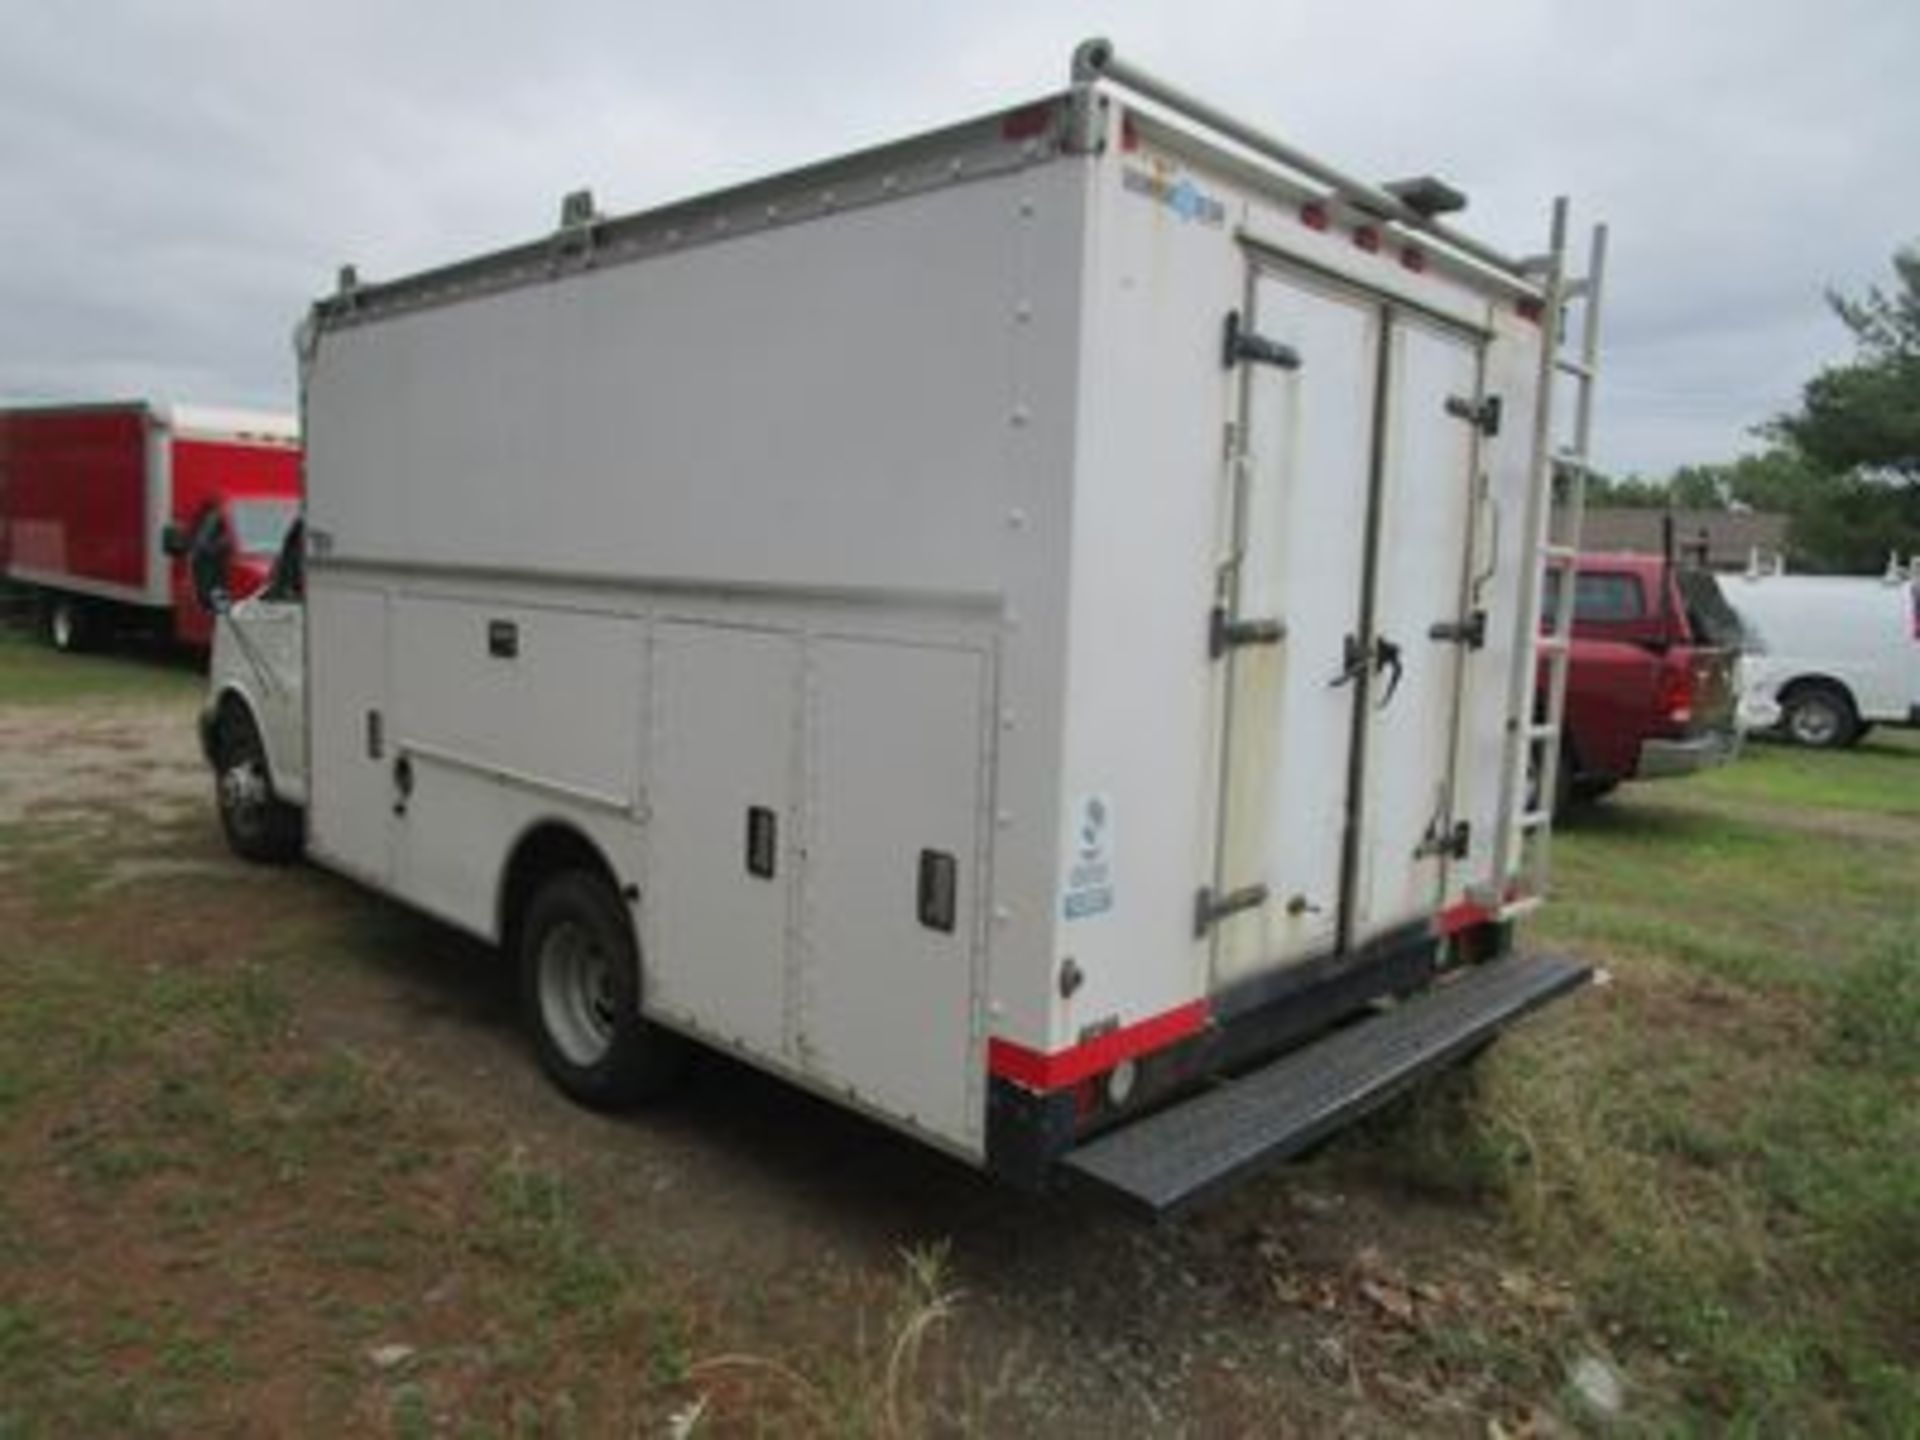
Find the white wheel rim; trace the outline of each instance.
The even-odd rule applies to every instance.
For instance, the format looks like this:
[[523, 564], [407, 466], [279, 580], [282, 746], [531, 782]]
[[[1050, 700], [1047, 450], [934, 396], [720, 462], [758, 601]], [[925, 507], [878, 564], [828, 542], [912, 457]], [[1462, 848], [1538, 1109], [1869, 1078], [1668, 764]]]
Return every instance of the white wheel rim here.
[[539, 998], [544, 1029], [567, 1061], [578, 1066], [592, 1066], [604, 1058], [612, 1045], [617, 1015], [614, 960], [584, 926], [575, 921], [564, 921], [550, 929], [541, 942], [536, 962]]
[[1794, 708], [1791, 728], [1796, 738], [1809, 745], [1822, 745], [1830, 743], [1837, 736], [1839, 729], [1838, 716], [1828, 703], [1818, 701], [1799, 705]]
[[265, 809], [267, 786], [264, 773], [257, 759], [248, 758], [225, 767], [219, 778], [220, 800], [238, 829], [250, 834], [258, 828]]

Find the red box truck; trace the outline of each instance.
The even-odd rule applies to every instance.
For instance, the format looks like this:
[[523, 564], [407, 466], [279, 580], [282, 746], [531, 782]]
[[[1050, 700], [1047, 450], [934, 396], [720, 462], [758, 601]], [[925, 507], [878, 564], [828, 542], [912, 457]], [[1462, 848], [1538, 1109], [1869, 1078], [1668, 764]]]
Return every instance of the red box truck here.
[[296, 422], [289, 415], [137, 401], [0, 409], [0, 575], [36, 593], [49, 640], [63, 650], [136, 626], [200, 648], [210, 642], [211, 618], [196, 601], [185, 552], [197, 544], [225, 553], [227, 590], [237, 598], [253, 592], [263, 581], [300, 500], [301, 460]]

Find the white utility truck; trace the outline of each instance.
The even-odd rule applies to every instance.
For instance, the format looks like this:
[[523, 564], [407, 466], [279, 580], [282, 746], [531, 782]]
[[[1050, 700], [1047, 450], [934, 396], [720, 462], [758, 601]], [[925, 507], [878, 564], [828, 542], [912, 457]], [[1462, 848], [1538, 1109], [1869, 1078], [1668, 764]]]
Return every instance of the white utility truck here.
[[[654, 211], [610, 220], [577, 195], [546, 239], [386, 284], [343, 275], [299, 336], [307, 456], [305, 529], [268, 588], [222, 624], [206, 736], [228, 829], [246, 853], [312, 858], [517, 954], [535, 1048], [558, 1085], [588, 1104], [616, 1105], [661, 1087], [687, 1039], [730, 1053], [1023, 1183], [1072, 1171], [1158, 1212], [1307, 1144], [1587, 977], [1579, 964], [1510, 951], [1510, 924], [1541, 888], [1566, 638], [1537, 632], [1542, 568], [1572, 563], [1594, 366], [1601, 231], [1585, 278], [1567, 275], [1564, 203], [1546, 255], [1515, 261], [1439, 220], [1461, 198], [1435, 180], [1365, 185], [1088, 44], [1065, 92], [947, 129]], [[1557, 376], [1572, 401], [1564, 428], [1548, 412]]]
[[1723, 587], [1746, 631], [1742, 667], [1743, 705], [1752, 710], [1775, 709], [1781, 734], [1796, 743], [1816, 748], [1852, 746], [1875, 725], [1920, 726], [1920, 573], [1893, 558], [1881, 577], [1792, 575], [1756, 555], [1743, 578], [1727, 578]]

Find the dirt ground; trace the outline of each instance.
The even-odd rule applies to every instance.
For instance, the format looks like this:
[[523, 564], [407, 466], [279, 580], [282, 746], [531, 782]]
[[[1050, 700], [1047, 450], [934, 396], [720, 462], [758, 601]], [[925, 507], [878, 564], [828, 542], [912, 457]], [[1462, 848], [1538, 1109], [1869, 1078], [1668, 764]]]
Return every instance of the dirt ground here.
[[[707, 1057], [672, 1102], [617, 1120], [573, 1109], [540, 1079], [517, 1032], [510, 977], [488, 951], [309, 867], [248, 869], [223, 850], [185, 698], [0, 707], [0, 923], [149, 972], [264, 974], [288, 997], [258, 1064], [287, 1083], [343, 1057], [377, 1081], [393, 1131], [371, 1124], [336, 1162], [351, 1173], [356, 1147], [425, 1157], [374, 1183], [387, 1224], [375, 1265], [330, 1265], [326, 1251], [272, 1237], [329, 1232], [362, 1193], [335, 1177], [292, 1194], [256, 1181], [257, 1143], [237, 1143], [233, 1172], [189, 1158], [127, 1183], [113, 1206], [76, 1193], [64, 1146], [138, 1108], [139, 1074], [110, 1072], [90, 1097], [33, 1092], [4, 1135], [8, 1214], [31, 1236], [31, 1255], [0, 1249], [0, 1275], [68, 1345], [49, 1353], [42, 1405], [84, 1404], [86, 1374], [114, 1387], [136, 1429], [187, 1421], [234, 1433], [338, 1424], [404, 1433], [656, 1433], [675, 1422], [701, 1433], [752, 1433], [792, 1422], [851, 1433], [1247, 1434], [1556, 1433], [1581, 1420], [1569, 1368], [1604, 1347], [1565, 1288], [1506, 1243], [1497, 1206], [1407, 1186], [1362, 1140], [1250, 1184], [1188, 1222], [1150, 1229], [1073, 1195], [1034, 1201], [739, 1065]], [[556, 1177], [575, 1198], [591, 1254], [673, 1297], [678, 1354], [611, 1399], [591, 1384], [555, 1399], [581, 1365], [620, 1367], [627, 1340], [562, 1313], [530, 1378], [506, 1363], [494, 1314], [470, 1312], [460, 1292], [514, 1297], [467, 1276], [514, 1260], [408, 1240], [423, 1214], [467, 1215], [504, 1171]], [[905, 1414], [854, 1392], [882, 1388], [905, 1257], [940, 1256], [941, 1307]], [[218, 1338], [215, 1357], [171, 1403], [145, 1392], [169, 1373], [148, 1344], [115, 1344], [98, 1320], [127, 1309]], [[190, 1207], [168, 1183], [222, 1215], [196, 1247], [151, 1218]], [[47, 857], [101, 850], [110, 858], [49, 891]], [[163, 1048], [155, 1062], [215, 1076], [204, 1054]], [[64, 1427], [45, 1411], [16, 1420], [21, 1434]], [[369, 1358], [384, 1344], [406, 1348], [392, 1375]], [[345, 1294], [358, 1306], [351, 1324], [321, 1300]], [[830, 1396], [828, 1425], [808, 1394]], [[206, 1283], [217, 1255], [227, 1282]]]

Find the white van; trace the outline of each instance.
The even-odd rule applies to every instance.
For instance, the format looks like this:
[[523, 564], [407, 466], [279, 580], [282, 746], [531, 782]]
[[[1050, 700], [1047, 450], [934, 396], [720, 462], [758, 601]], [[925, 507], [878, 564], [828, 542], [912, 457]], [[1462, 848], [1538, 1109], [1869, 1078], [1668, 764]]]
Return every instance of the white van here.
[[[519, 955], [534, 1048], [569, 1095], [608, 1106], [664, 1084], [683, 1036], [733, 1054], [1016, 1181], [1042, 1181], [1056, 1162], [1157, 1212], [1300, 1147], [1587, 979], [1583, 963], [1507, 950], [1527, 879], [1502, 839], [1545, 824], [1524, 802], [1527, 754], [1558, 736], [1533, 718], [1539, 572], [1548, 512], [1552, 385], [1562, 304], [1596, 314], [1603, 238], [1578, 286], [1564, 274], [1565, 205], [1543, 264], [1511, 260], [1431, 218], [1460, 199], [1436, 182], [1365, 186], [1123, 64], [1101, 43], [1081, 48], [1070, 90], [949, 129], [650, 213], [609, 220], [577, 196], [554, 236], [382, 285], [344, 275], [301, 336], [307, 447], [305, 532], [266, 590], [222, 618], [206, 738], [231, 836], [245, 854], [309, 856]], [[1587, 328], [1577, 374], [1591, 377], [1598, 331]]]
[[1723, 590], [1740, 615], [1747, 635], [1743, 679], [1747, 706], [1780, 705], [1780, 732], [1798, 744], [1819, 748], [1841, 748], [1855, 743], [1875, 724], [1920, 725], [1920, 576], [1892, 563], [1878, 578], [1788, 575], [1754, 565], [1744, 577], [1728, 577]]

